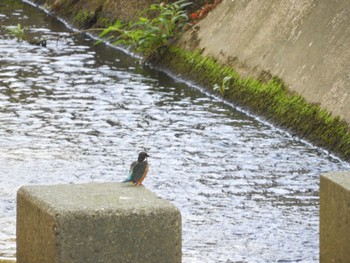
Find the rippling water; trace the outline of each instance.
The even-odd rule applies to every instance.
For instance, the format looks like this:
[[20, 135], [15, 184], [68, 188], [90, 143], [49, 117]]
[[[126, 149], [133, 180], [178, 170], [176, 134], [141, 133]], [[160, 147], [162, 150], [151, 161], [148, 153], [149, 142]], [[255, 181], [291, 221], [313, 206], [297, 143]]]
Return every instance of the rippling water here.
[[[144, 185], [180, 208], [183, 218], [183, 263], [222, 262], [318, 262], [318, 215], [318, 193], [320, 172], [350, 169], [348, 165], [301, 141], [200, 91], [199, 89], [173, 79], [161, 72], [140, 66], [135, 59], [105, 45], [94, 46], [93, 41], [81, 35], [70, 34], [63, 24], [32, 7], [15, 0], [1, 0], [0, 7], [0, 64], [0, 257], [11, 258], [15, 256], [15, 240], [16, 192], [21, 185], [34, 184], [79, 183], [97, 181], [120, 181], [125, 178], [129, 164], [135, 160], [140, 150], [146, 150], [153, 156], [149, 160], [151, 168]], [[29, 27], [26, 33], [31, 37], [43, 37], [47, 39], [47, 47], [33, 46], [24, 41], [17, 42], [3, 27], [18, 24]]]

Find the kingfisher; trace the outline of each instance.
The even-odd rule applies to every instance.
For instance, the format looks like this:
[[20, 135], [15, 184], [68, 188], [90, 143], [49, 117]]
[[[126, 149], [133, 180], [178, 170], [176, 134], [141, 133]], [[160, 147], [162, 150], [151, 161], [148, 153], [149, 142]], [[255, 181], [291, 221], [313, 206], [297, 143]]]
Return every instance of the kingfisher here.
[[141, 185], [147, 174], [149, 170], [149, 165], [147, 161], [147, 157], [151, 157], [145, 152], [140, 152], [138, 156], [138, 160], [133, 162], [131, 164], [128, 176], [123, 182], [123, 183], [132, 182], [133, 184], [138, 186]]

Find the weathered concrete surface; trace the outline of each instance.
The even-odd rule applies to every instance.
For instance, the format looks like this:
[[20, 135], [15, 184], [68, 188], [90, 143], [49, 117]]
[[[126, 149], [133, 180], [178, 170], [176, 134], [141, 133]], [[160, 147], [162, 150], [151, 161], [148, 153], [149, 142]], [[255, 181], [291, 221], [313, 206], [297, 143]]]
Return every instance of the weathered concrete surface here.
[[320, 103], [322, 107], [350, 123], [350, 45], [350, 1], [344, 0], [337, 1], [319, 0], [286, 0], [282, 1], [268, 0], [224, 0], [215, 9], [192, 30], [186, 33], [181, 40], [181, 46], [187, 49], [198, 49], [203, 50], [203, 55], [216, 58], [219, 62], [231, 65], [243, 75], [259, 76], [262, 71], [268, 71], [284, 80], [289, 87], [303, 96], [310, 102]]
[[343, 262], [350, 262], [350, 184], [350, 172], [336, 172], [332, 173], [321, 175], [320, 192], [320, 263]]
[[17, 263], [97, 263], [152, 262], [156, 263], [161, 262], [181, 262], [181, 216], [179, 211], [174, 205], [158, 197], [143, 187], [136, 187], [119, 183], [93, 183], [78, 185], [24, 186], [18, 191], [17, 200]]

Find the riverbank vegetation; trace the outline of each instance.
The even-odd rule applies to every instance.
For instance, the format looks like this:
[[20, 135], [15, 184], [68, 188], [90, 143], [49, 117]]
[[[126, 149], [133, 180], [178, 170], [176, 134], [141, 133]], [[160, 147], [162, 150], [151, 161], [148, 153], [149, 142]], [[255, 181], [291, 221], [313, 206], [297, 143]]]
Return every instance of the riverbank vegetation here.
[[158, 59], [181, 33], [188, 20], [187, 12], [185, 11], [185, 7], [191, 4], [185, 0], [182, 0], [169, 4], [162, 3], [158, 4], [152, 4], [149, 8], [144, 11], [137, 21], [127, 23], [123, 23], [121, 20], [117, 20], [114, 24], [106, 28], [99, 36], [102, 38], [107, 36], [107, 40], [116, 45], [123, 45], [129, 47], [135, 52], [141, 54], [143, 58], [143, 62], [147, 62]]

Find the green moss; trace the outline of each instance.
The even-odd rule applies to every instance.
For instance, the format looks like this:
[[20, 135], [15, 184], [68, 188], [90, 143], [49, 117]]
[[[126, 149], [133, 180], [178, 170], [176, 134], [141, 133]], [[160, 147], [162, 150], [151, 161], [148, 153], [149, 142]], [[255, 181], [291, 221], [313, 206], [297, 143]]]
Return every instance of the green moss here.
[[101, 17], [99, 17], [97, 21], [97, 22], [96, 26], [99, 27], [106, 28], [112, 25], [113, 23], [109, 18]]
[[289, 130], [294, 134], [306, 139], [318, 146], [328, 149], [346, 160], [350, 160], [350, 137], [349, 126], [338, 117], [332, 117], [330, 113], [326, 111], [316, 104], [312, 104], [306, 101], [302, 96], [290, 91], [282, 81], [276, 77], [269, 77], [270, 80], [266, 81], [241, 77], [233, 68], [221, 65], [211, 58], [205, 57], [198, 52], [189, 52], [177, 47], [171, 47], [160, 63], [164, 66], [180, 74], [184, 77], [193, 80], [207, 88], [212, 90], [215, 83], [221, 83], [225, 77], [231, 77], [228, 89], [224, 92], [224, 97], [228, 100], [247, 108], [258, 115], [262, 116], [280, 126]]
[[76, 14], [73, 20], [74, 24], [79, 28], [87, 27], [85, 25], [89, 23], [89, 22], [95, 14], [91, 13], [87, 10], [82, 9]]

